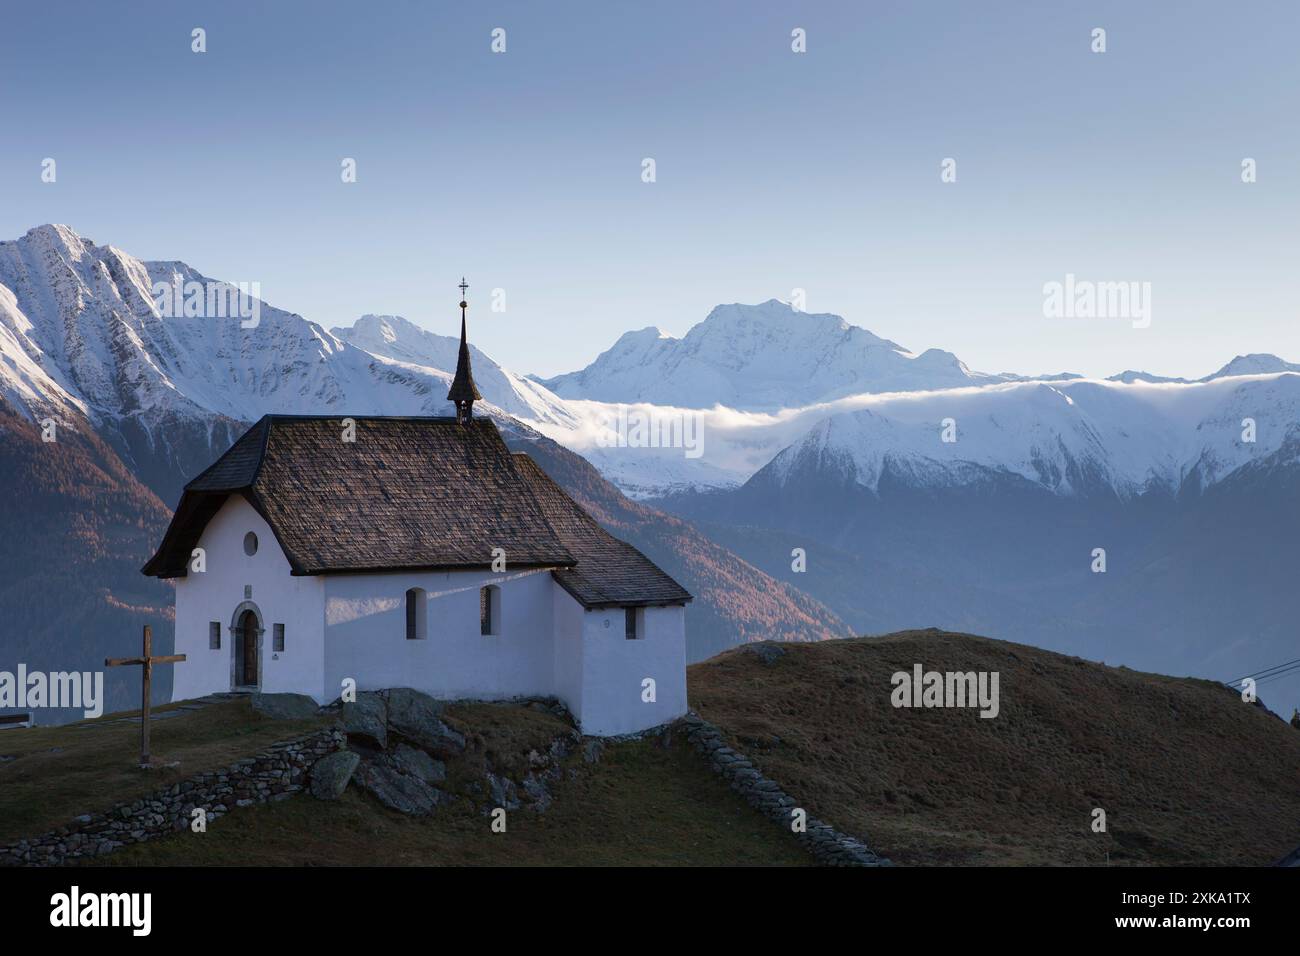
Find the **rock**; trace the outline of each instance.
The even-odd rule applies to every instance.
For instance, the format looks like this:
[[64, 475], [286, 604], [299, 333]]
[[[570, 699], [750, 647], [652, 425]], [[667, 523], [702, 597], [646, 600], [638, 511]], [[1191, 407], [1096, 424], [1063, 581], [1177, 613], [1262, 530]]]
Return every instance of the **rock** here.
[[393, 766], [401, 772], [431, 784], [442, 783], [446, 778], [446, 770], [444, 762], [434, 759], [426, 752], [400, 743], [392, 756]]
[[496, 806], [508, 810], [518, 809], [521, 805], [514, 781], [504, 775], [498, 776], [489, 771], [486, 775], [490, 798]]
[[404, 774], [393, 767], [381, 764], [369, 764], [359, 767], [355, 777], [359, 784], [372, 793], [381, 803], [390, 808], [409, 815], [420, 816], [427, 815], [433, 811], [444, 796], [441, 792], [418, 778]]
[[539, 813], [545, 812], [552, 804], [552, 798], [544, 783], [533, 774], [529, 774], [523, 781], [523, 789], [531, 809]]
[[588, 738], [583, 745], [583, 758], [585, 762], [594, 764], [600, 761], [604, 751], [604, 743], [598, 738]]
[[263, 693], [252, 696], [252, 706], [257, 713], [272, 719], [300, 719], [317, 716], [319, 708], [315, 701], [307, 695], [287, 693], [279, 693], [269, 694]]
[[318, 799], [327, 800], [337, 799], [342, 795], [353, 775], [360, 761], [359, 755], [350, 751], [340, 751], [321, 758], [312, 769], [310, 787], [312, 795]]
[[756, 655], [766, 664], [773, 664], [787, 652], [778, 642], [763, 641], [745, 644], [743, 650]]
[[360, 737], [362, 742], [376, 746], [381, 750], [387, 748], [387, 730], [388, 708], [386, 701], [380, 694], [368, 691], [358, 693], [356, 702], [346, 702], [342, 704], [342, 715], [343, 729], [351, 737]]
[[427, 695], [407, 688], [399, 688], [389, 691], [388, 710], [388, 730], [409, 740], [425, 750], [441, 758], [455, 757], [465, 750], [465, 741], [463, 736], [450, 728], [440, 719], [443, 705]]

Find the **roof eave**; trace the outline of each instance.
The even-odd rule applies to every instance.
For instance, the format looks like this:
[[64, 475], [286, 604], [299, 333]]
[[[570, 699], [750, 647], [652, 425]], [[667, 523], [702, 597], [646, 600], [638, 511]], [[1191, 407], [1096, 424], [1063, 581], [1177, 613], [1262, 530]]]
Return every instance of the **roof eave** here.
[[587, 610], [600, 610], [616, 608], [680, 607], [684, 607], [693, 600], [693, 596], [682, 599], [660, 600], [638, 600], [591, 603], [580, 601]]
[[[469, 563], [450, 563], [404, 566], [395, 566], [391, 565], [368, 567], [291, 568], [291, 576], [314, 576], [360, 574], [422, 573], [438, 572], [491, 570], [493, 562], [489, 561]], [[506, 573], [512, 570], [552, 570], [576, 567], [577, 561], [541, 561], [539, 562], [509, 562]]]

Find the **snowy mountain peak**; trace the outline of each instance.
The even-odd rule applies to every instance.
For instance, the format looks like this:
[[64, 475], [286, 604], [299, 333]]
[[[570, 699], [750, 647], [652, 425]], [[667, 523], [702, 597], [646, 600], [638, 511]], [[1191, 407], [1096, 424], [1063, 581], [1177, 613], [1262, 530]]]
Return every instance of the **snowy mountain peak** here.
[[1206, 380], [1231, 376], [1266, 374], [1281, 372], [1300, 372], [1300, 364], [1289, 363], [1275, 355], [1267, 353], [1254, 353], [1237, 356], [1212, 375], [1208, 376]]
[[51, 223], [37, 226], [27, 230], [21, 241], [44, 248], [58, 248], [75, 254], [78, 258], [88, 250], [94, 250], [96, 247], [93, 241], [78, 234], [68, 225]]
[[[425, 369], [436, 369], [450, 380], [456, 366], [459, 348], [459, 337], [431, 332], [400, 316], [367, 314], [360, 317], [352, 327], [336, 327], [330, 331], [337, 339], [374, 356]], [[547, 423], [573, 427], [577, 422], [564, 403], [541, 384], [504, 369], [471, 343], [470, 348], [475, 381], [486, 400], [506, 414], [538, 423]], [[457, 324], [449, 322], [448, 329], [457, 328]]]
[[765, 411], [804, 406], [858, 393], [947, 388], [995, 382], [997, 378], [970, 372], [953, 354], [933, 348], [919, 356], [832, 313], [806, 313], [776, 298], [756, 304], [731, 303], [717, 306], [681, 339], [664, 336], [655, 329], [626, 334], [584, 370], [543, 380], [560, 397], [611, 402], [643, 402], [703, 409], [719, 404], [741, 410]]
[[[1010, 480], [1027, 482], [1058, 495], [1102, 493], [1124, 499], [1155, 489], [1176, 492], [1190, 481], [1195, 488], [1211, 485], [1253, 461], [1264, 460], [1300, 437], [1300, 374], [1282, 373], [1241, 380], [1228, 377], [1170, 388], [1148, 383], [1126, 384], [1083, 380], [1055, 383], [1018, 383], [974, 389], [882, 397], [869, 407], [830, 416], [776, 456], [753, 480], [782, 487], [794, 480], [828, 477], [877, 492], [885, 478], [919, 487], [940, 488]], [[1245, 419], [1255, 421], [1249, 440], [1242, 438]]]
[[[64, 225], [43, 225], [0, 245], [0, 397], [28, 416], [74, 408], [98, 427], [165, 444], [181, 420], [204, 430], [213, 416], [248, 423], [267, 413], [345, 413], [443, 415], [453, 412], [445, 399], [459, 339], [433, 335], [398, 317], [367, 317], [337, 338], [318, 324], [252, 298], [256, 320], [211, 307], [205, 290], [228, 287], [179, 261], [143, 262], [112, 246], [99, 246]], [[476, 362], [486, 414], [503, 412], [541, 421], [568, 422], [564, 405], [538, 385], [518, 379], [481, 356]], [[205, 292], [183, 310], [155, 300], [155, 287]]]
[[1126, 370], [1110, 377], [1106, 380], [1127, 384], [1138, 382], [1151, 383], [1187, 383], [1188, 379], [1163, 376], [1137, 370]]

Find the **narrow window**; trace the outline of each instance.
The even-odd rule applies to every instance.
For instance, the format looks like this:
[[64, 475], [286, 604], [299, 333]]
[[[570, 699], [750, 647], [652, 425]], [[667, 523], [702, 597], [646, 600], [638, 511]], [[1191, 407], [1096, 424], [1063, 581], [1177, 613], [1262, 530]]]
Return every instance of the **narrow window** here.
[[485, 636], [498, 635], [500, 631], [500, 587], [491, 585], [480, 588], [480, 633]]
[[629, 640], [635, 640], [639, 638], [638, 629], [638, 612], [636, 608], [625, 608], [625, 638]]
[[406, 591], [405, 601], [406, 613], [406, 640], [422, 640], [426, 638], [427, 632], [427, 596], [425, 590], [418, 588], [413, 588]]
[[283, 652], [285, 649], [285, 624], [276, 622], [273, 626], [273, 652]]
[[258, 545], [258, 540], [256, 534], [250, 531], [245, 535], [244, 542], [244, 550], [247, 556], [253, 556], [257, 553]]
[[209, 623], [209, 645], [210, 649], [220, 650], [221, 646], [221, 623], [214, 621]]

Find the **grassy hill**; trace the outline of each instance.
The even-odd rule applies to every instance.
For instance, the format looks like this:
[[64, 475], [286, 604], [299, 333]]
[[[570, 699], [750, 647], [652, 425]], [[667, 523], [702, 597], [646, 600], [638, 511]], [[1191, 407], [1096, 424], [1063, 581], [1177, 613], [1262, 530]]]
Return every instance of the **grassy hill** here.
[[[223, 767], [276, 741], [287, 739], [328, 723], [319, 718], [290, 721], [268, 719], [254, 712], [246, 698], [213, 704], [197, 712], [151, 721], [151, 750], [156, 759], [169, 765], [145, 773], [139, 770], [140, 725], [120, 719], [128, 713], [107, 714], [94, 721], [0, 732], [0, 844], [48, 832], [82, 814], [104, 810], [116, 802], [137, 798], [198, 773]], [[155, 715], [177, 710], [177, 704], [155, 708]]]
[[[523, 808], [509, 813], [506, 833], [495, 833], [472, 800], [460, 798], [428, 817], [410, 817], [386, 808], [354, 782], [339, 801], [320, 801], [304, 794], [287, 801], [242, 808], [213, 823], [207, 833], [181, 832], [86, 862], [99, 866], [238, 865], [812, 865], [807, 852], [733, 794], [684, 741], [656, 738], [608, 743], [595, 763], [576, 752], [567, 760], [563, 778], [550, 786], [554, 804], [542, 815]], [[91, 728], [75, 726], [3, 732], [0, 753], [16, 758], [0, 765], [0, 837], [15, 838], [54, 828], [75, 816], [253, 753], [271, 741], [294, 736], [322, 721], [271, 721], [255, 713], [242, 698], [158, 722], [153, 731], [155, 756], [181, 766], [144, 775], [132, 768], [138, 745], [138, 724], [121, 723]], [[519, 777], [529, 768], [528, 755], [571, 729], [569, 722], [529, 707], [493, 704], [461, 704], [448, 707], [445, 719], [471, 742], [465, 754], [447, 763], [448, 789], [459, 793], [491, 764], [496, 773]]]
[[[692, 705], [814, 816], [867, 841], [871, 848], [899, 865], [1265, 865], [1292, 851], [1300, 840], [1300, 732], [1217, 684], [1128, 671], [1007, 642], [937, 631], [912, 631], [874, 638], [740, 647], [688, 669]], [[677, 734], [608, 743], [595, 763], [579, 748], [566, 760], [548, 812], [511, 811], [507, 834], [493, 834], [476, 801], [461, 797], [429, 817], [408, 817], [386, 808], [354, 783], [338, 802], [320, 802], [308, 796], [234, 811], [202, 834], [183, 832], [95, 860], [106, 865], [644, 865], [810, 865], [812, 861], [791, 837], [743, 803]], [[268, 720], [237, 699], [157, 723], [154, 753], [181, 766], [143, 776], [132, 768], [138, 728], [130, 723], [8, 731], [1, 735], [0, 790], [0, 837], [28, 835], [199, 770], [226, 764], [315, 723]], [[449, 791], [464, 794], [487, 768], [520, 778], [534, 752], [570, 730], [567, 721], [542, 709], [498, 704], [451, 704], [444, 716], [471, 744], [447, 767]], [[998, 671], [1001, 712], [985, 720], [973, 709], [895, 709], [890, 675], [919, 663], [927, 670]], [[1107, 833], [1091, 832], [1092, 810], [1106, 810]]]
[[[872, 849], [899, 864], [1088, 864], [1261, 865], [1277, 860], [1300, 843], [1300, 732], [1212, 681], [1172, 678], [1115, 668], [1017, 644], [939, 631], [910, 631], [882, 637], [779, 646], [767, 659], [745, 647], [690, 667], [690, 699], [702, 716], [720, 726], [763, 772], [785, 785], [812, 813], [866, 840]], [[997, 671], [1000, 675], [1000, 715], [983, 720], [976, 710], [893, 708], [890, 675], [918, 664], [939, 671]], [[1092, 809], [1107, 811], [1107, 833], [1091, 832]]]

